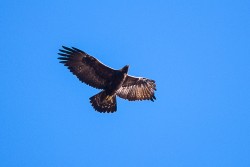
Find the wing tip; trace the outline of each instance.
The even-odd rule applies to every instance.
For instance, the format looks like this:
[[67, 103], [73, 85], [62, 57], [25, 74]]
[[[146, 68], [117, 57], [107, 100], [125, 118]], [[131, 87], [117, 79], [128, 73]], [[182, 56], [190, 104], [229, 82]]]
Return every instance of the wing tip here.
[[153, 103], [156, 99], [155, 95], [154, 95], [150, 98], [150, 99]]
[[85, 52], [75, 47], [73, 47], [71, 48], [78, 52], [80, 52], [86, 54]]
[[71, 50], [71, 48], [67, 47], [63, 45], [62, 44], [62, 48], [64, 48], [66, 50]]
[[62, 48], [64, 49], [59, 49], [59, 51], [65, 53], [69, 54], [76, 53], [76, 52], [86, 54], [85, 52], [75, 47], [69, 47], [62, 45]]

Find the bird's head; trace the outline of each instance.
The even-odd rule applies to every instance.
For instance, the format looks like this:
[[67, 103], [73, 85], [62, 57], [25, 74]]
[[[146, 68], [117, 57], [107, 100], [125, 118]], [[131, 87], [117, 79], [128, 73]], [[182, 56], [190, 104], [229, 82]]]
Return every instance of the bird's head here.
[[121, 70], [122, 72], [127, 74], [128, 73], [129, 65], [124, 66]]

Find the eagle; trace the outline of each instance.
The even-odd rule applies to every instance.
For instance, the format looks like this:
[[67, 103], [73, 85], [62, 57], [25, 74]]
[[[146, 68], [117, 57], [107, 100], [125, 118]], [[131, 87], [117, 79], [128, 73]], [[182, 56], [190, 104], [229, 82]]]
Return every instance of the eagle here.
[[109, 67], [100, 62], [99, 60], [79, 49], [74, 47], [69, 48], [69, 47], [62, 46], [63, 49], [59, 49], [59, 57], [60, 63], [64, 64], [79, 80], [84, 83], [95, 88], [103, 90], [101, 92], [89, 98], [91, 104], [96, 111], [103, 113], [112, 113], [116, 111], [117, 107], [116, 96], [130, 101], [143, 100], [149, 100], [153, 101], [156, 100], [155, 93], [156, 89], [156, 85], [154, 80], [149, 79], [142, 77], [135, 77], [128, 74], [129, 65], [126, 65], [122, 68], [117, 70]]

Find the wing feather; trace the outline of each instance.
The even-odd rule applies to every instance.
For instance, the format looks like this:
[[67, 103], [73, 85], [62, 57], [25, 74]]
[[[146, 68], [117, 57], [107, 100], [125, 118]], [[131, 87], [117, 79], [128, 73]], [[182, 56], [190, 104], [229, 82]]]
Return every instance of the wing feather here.
[[105, 89], [107, 85], [111, 82], [116, 70], [113, 69], [105, 65], [95, 58], [89, 55], [83, 51], [74, 47], [70, 48], [63, 46], [62, 45], [63, 49], [59, 49], [60, 53], [57, 53], [61, 56], [58, 59], [62, 60], [59, 62], [61, 63], [68, 67], [69, 70], [75, 75], [76, 75], [79, 80], [93, 87], [100, 89]]
[[145, 78], [139, 77], [135, 77], [128, 75], [125, 80], [123, 84], [117, 91], [117, 95], [122, 98], [126, 99], [130, 101], [141, 100], [149, 100], [153, 101], [156, 99], [154, 93], [155, 90], [156, 92], [156, 85], [154, 80], [152, 80]]

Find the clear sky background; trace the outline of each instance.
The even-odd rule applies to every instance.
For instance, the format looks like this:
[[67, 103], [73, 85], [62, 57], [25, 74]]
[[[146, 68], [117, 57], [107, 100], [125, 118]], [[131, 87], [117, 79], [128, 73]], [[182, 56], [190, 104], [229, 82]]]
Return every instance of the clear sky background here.
[[[1, 77], [0, 88], [0, 167], [139, 167], [250, 167], [250, 161], [250, 0], [235, 1], [231, 0], [134, 0], [120, 1], [110, 0], [104, 1], [56, 0], [30, 1], [26, 0], [18, 1], [2, 0], [0, 6], [0, 73]], [[89, 102], [89, 98], [100, 91], [83, 84], [62, 65], [58, 63], [57, 52], [61, 45], [77, 47], [96, 57], [104, 63], [114, 68], [120, 68], [127, 64], [130, 65], [129, 74], [153, 79], [157, 82], [156, 101], [130, 102], [118, 98], [118, 111], [113, 114], [102, 114], [94, 111]]]

